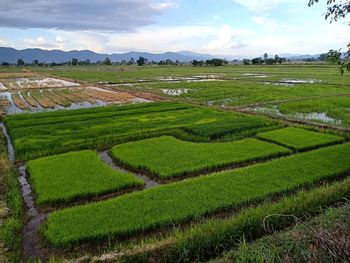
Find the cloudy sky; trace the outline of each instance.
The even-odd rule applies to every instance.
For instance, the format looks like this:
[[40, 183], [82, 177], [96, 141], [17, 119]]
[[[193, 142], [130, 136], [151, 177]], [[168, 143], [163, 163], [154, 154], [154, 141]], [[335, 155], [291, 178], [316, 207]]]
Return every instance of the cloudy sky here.
[[273, 54], [278, 53], [313, 54], [327, 51], [331, 49], [345, 48], [350, 38], [350, 28], [344, 20], [331, 24], [324, 20], [325, 4], [322, 3], [312, 7], [307, 7], [308, 0], [98, 0], [94, 1], [78, 0], [1, 0], [0, 11], [0, 46], [13, 47], [19, 49], [34, 48], [70, 50], [79, 50], [88, 49], [96, 52], [111, 53], [119, 53], [129, 51], [145, 51], [157, 53], [186, 50], [196, 52], [220, 55], [234, 55], [253, 56], [260, 55], [266, 52]]

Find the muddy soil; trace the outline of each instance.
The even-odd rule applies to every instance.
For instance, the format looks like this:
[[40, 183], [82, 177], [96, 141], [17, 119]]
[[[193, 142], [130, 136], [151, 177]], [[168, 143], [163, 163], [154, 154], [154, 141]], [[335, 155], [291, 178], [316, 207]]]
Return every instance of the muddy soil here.
[[43, 252], [39, 241], [38, 236], [39, 229], [43, 220], [47, 218], [48, 214], [39, 213], [35, 205], [31, 187], [27, 179], [26, 166], [22, 165], [18, 169], [20, 175], [19, 180], [21, 185], [22, 193], [22, 197], [26, 206], [26, 223], [22, 230], [22, 251], [24, 258], [29, 259], [42, 259], [45, 257]]

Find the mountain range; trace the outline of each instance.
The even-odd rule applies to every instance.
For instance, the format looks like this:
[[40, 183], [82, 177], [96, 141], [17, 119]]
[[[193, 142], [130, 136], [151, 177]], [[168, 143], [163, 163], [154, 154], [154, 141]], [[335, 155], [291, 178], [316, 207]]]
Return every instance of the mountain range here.
[[[140, 52], [136, 52], [136, 51], [124, 53], [104, 54], [97, 53], [89, 50], [81, 50], [65, 51], [57, 50], [29, 49], [17, 50], [17, 49], [6, 47], [0, 47], [0, 63], [7, 62], [12, 64], [16, 63], [19, 58], [24, 60], [27, 63], [32, 63], [33, 60], [37, 60], [40, 62], [51, 63], [53, 62], [60, 63], [72, 60], [72, 58], [76, 58], [80, 61], [84, 61], [88, 59], [92, 62], [102, 61], [109, 56], [112, 62], [120, 62], [124, 60], [128, 61], [132, 58], [137, 59], [140, 57], [144, 57], [150, 61], [159, 61], [169, 59], [174, 61], [178, 60], [181, 62], [189, 62], [193, 60], [203, 60], [215, 58], [224, 58], [228, 60], [232, 60], [234, 59], [241, 60], [244, 58], [250, 58], [245, 56], [216, 56], [208, 54], [203, 54], [187, 51], [158, 53]], [[282, 54], [281, 57], [291, 58], [295, 60], [316, 57], [320, 55], [304, 55], [288, 54], [288, 56]]]

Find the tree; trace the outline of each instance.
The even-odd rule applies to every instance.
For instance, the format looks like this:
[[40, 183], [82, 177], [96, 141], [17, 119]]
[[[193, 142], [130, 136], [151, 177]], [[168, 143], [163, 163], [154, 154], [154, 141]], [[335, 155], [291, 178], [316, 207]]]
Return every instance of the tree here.
[[34, 65], [38, 65], [39, 63], [40, 62], [36, 59], [34, 60], [33, 60], [32, 64]]
[[204, 61], [203, 60], [201, 61], [193, 60], [192, 62], [192, 66], [197, 67], [202, 67], [204, 65]]
[[143, 57], [139, 57], [139, 59], [137, 61], [138, 66], [143, 66], [145, 63], [145, 58]]
[[265, 63], [268, 65], [271, 65], [276, 64], [276, 60], [272, 58], [268, 58]]
[[[338, 20], [346, 17], [350, 12], [350, 0], [339, 1], [337, 0], [327, 0], [327, 11], [325, 15], [325, 20], [330, 19], [330, 23], [338, 21]], [[331, 51], [327, 53], [327, 58], [328, 62], [330, 60], [334, 62], [337, 58], [338, 59], [337, 63], [338, 65], [339, 63], [340, 67], [341, 74], [344, 74], [345, 69], [350, 72], [350, 42], [347, 46], [347, 51], [344, 56], [343, 59], [336, 51], [332, 50], [329, 50]], [[319, 0], [309, 0], [308, 6], [310, 7], [311, 6], [319, 2]]]
[[252, 64], [255, 65], [259, 65], [263, 64], [263, 60], [259, 57], [260, 58], [256, 58], [252, 59]]
[[[335, 0], [327, 0], [327, 11], [325, 15], [325, 20], [330, 19], [330, 22], [337, 21], [342, 18], [345, 18], [346, 15], [350, 13], [350, 0], [341, 1]], [[309, 0], [308, 6], [310, 7], [311, 6], [320, 1], [318, 0]]]
[[246, 65], [250, 65], [251, 60], [249, 59], [243, 59], [243, 64]]
[[215, 66], [220, 66], [225, 65], [229, 62], [226, 63], [226, 60], [222, 59], [215, 58], [210, 60], [206, 60], [206, 62], [205, 62], [208, 67], [208, 65]]
[[321, 61], [326, 61], [327, 57], [327, 54], [321, 54], [318, 59]]
[[133, 65], [135, 62], [134, 58], [131, 58], [127, 63], [127, 65]]
[[112, 65], [112, 63], [109, 57], [105, 57], [107, 58], [103, 61], [103, 64], [108, 66]]
[[25, 65], [25, 63], [23, 59], [19, 58], [17, 61], [17, 66], [21, 66]]
[[266, 53], [263, 55], [264, 59], [265, 63], [266, 63], [268, 58], [268, 54]]
[[326, 62], [333, 64], [340, 64], [341, 59], [341, 55], [342, 55], [340, 51], [339, 49], [339, 51], [335, 50], [330, 50], [326, 55]]
[[71, 65], [75, 66], [78, 65], [78, 61], [79, 62], [77, 58], [73, 58], [71, 62]]

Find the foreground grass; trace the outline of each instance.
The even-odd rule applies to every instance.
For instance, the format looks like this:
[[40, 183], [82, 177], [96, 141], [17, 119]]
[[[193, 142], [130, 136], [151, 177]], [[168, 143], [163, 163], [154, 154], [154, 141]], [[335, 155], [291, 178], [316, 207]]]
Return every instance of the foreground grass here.
[[296, 150], [305, 150], [327, 145], [338, 142], [343, 142], [344, 138], [334, 135], [321, 133], [293, 127], [289, 127], [287, 128], [281, 129], [267, 132], [258, 134], [257, 137], [289, 147]]
[[45, 237], [54, 245], [63, 246], [88, 240], [104, 239], [110, 237], [122, 237], [152, 229], [164, 225], [182, 222], [197, 218], [207, 214], [227, 208], [234, 207], [281, 192], [289, 191], [301, 186], [314, 183], [323, 179], [333, 178], [350, 171], [350, 143], [333, 146], [272, 161], [232, 171], [205, 176], [126, 195], [105, 201], [62, 210], [52, 213], [48, 218], [44, 232]]
[[269, 263], [286, 262], [346, 262], [350, 257], [350, 203], [348, 202], [340, 208], [331, 208], [327, 210], [323, 214], [316, 218], [308, 221], [304, 223], [300, 223], [292, 230], [267, 236], [251, 244], [242, 242], [238, 248], [229, 252], [219, 259], [211, 261], [212, 263], [245, 262], [265, 262]]
[[135, 169], [142, 170], [146, 170], [153, 175], [158, 176], [164, 179], [208, 170], [230, 165], [237, 165], [245, 162], [254, 161], [289, 153], [291, 152], [283, 147], [253, 139], [245, 139], [233, 142], [215, 143], [194, 143], [179, 140], [173, 137], [163, 136], [164, 137], [155, 138], [118, 145], [112, 148], [112, 154], [115, 159]]
[[106, 164], [102, 162], [96, 152], [85, 150], [87, 151], [74, 152], [53, 156], [41, 158], [28, 162], [27, 169], [30, 175], [30, 179], [37, 196], [37, 204], [42, 205], [47, 204], [66, 203], [79, 198], [88, 197], [92, 197], [108, 193], [136, 187], [143, 185], [143, 181], [129, 174], [123, 172], [115, 171]]
[[188, 140], [205, 141], [222, 138], [230, 135], [229, 139], [238, 138], [257, 133], [262, 130], [270, 129], [278, 125], [268, 119], [198, 107], [177, 103], [151, 103], [135, 105], [102, 107], [90, 109], [15, 115], [9, 116], [4, 120], [14, 145], [17, 160], [28, 160], [43, 156], [70, 151], [75, 151], [83, 149], [106, 149], [118, 143], [163, 135], [174, 135]]
[[[145, 240], [141, 240], [139, 243], [121, 246], [118, 243], [115, 251], [107, 255], [109, 259], [119, 262], [206, 262], [211, 258], [215, 258], [221, 256], [222, 252], [231, 250], [237, 247], [242, 240], [251, 241], [271, 233], [271, 231], [278, 231], [295, 224], [297, 218], [309, 217], [322, 213], [324, 208], [337, 204], [345, 199], [350, 197], [350, 177], [344, 180], [336, 183], [328, 184], [309, 190], [303, 190], [293, 195], [286, 196], [276, 201], [268, 201], [256, 206], [241, 209], [239, 213], [235, 213], [228, 217], [224, 218], [215, 218], [204, 220], [192, 225], [185, 230], [176, 228], [170, 233], [163, 236], [158, 234]], [[90, 261], [102, 262], [106, 255], [90, 257]], [[246, 262], [259, 262], [254, 259]], [[331, 217], [328, 223], [332, 224], [333, 220]], [[344, 219], [347, 220], [346, 213]]]
[[20, 233], [23, 222], [23, 203], [19, 183], [17, 179], [17, 174], [7, 156], [7, 148], [2, 131], [0, 134], [0, 228], [0, 262], [14, 262], [19, 261], [21, 238]]

